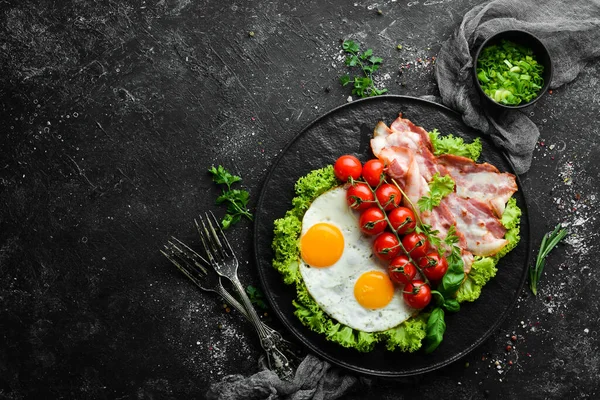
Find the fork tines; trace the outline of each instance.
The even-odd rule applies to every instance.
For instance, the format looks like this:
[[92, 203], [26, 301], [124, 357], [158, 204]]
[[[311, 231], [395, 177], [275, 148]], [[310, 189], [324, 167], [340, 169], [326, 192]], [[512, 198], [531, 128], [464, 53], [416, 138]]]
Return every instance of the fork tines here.
[[172, 237], [173, 241], [169, 240], [168, 245], [164, 245], [165, 251], [160, 250], [162, 254], [174, 264], [178, 269], [198, 286], [200, 286], [200, 282], [198, 281], [198, 277], [202, 278], [207, 275], [207, 271], [202, 264], [208, 265], [208, 263], [205, 259], [184, 243], [175, 237]]
[[[207, 255], [209, 261], [214, 262], [215, 255], [219, 255], [221, 259], [229, 257], [235, 258], [235, 255], [228, 240], [222, 230], [219, 223], [213, 213], [211, 211], [205, 214], [205, 218], [199, 215], [200, 225], [196, 219], [194, 221]], [[215, 224], [217, 228], [215, 230]]]

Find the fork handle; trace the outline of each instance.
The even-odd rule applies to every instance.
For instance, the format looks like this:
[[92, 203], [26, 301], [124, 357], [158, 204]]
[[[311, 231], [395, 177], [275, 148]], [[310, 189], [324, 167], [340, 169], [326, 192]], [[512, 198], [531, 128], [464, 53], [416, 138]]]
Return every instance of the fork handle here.
[[[226, 290], [217, 287], [218, 294], [224, 299], [226, 303], [232, 306], [238, 310], [244, 317], [250, 320], [251, 318], [244, 306], [240, 303]], [[290, 343], [282, 337], [280, 333], [266, 324], [261, 320], [260, 323], [268, 335], [275, 337], [281, 341], [285, 343]]]
[[278, 346], [281, 345], [279, 333], [275, 331], [275, 335], [266, 332], [264, 325], [260, 319], [237, 276], [235, 276], [230, 280], [240, 296], [247, 312], [250, 320], [254, 326], [259, 336], [261, 346], [267, 355], [267, 360], [269, 365], [279, 377], [285, 380], [290, 380], [293, 376], [293, 370], [290, 362]]

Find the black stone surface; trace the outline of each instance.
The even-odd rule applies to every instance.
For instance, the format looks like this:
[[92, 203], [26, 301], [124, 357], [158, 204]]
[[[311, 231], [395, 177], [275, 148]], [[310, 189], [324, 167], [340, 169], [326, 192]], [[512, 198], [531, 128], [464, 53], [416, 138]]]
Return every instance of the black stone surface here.
[[[337, 81], [347, 71], [340, 49], [340, 38], [353, 38], [385, 59], [377, 82], [394, 94], [415, 96], [436, 94], [432, 59], [467, 10], [481, 2], [473, 0], [362, 1], [236, 2], [174, 0], [117, 2], [0, 1], [0, 399], [32, 398], [202, 398], [207, 386], [231, 373], [252, 374], [261, 351], [250, 325], [235, 312], [226, 313], [216, 297], [199, 292], [157, 252], [171, 234], [197, 245], [192, 220], [202, 210], [224, 211], [213, 203], [219, 191], [205, 171], [218, 163], [243, 176], [242, 186], [250, 191], [254, 208], [269, 166], [291, 138], [313, 119], [346, 102], [350, 92]], [[542, 131], [531, 170], [520, 178], [528, 198], [533, 247], [538, 246], [544, 233], [560, 221], [570, 226], [571, 235], [549, 258], [537, 298], [524, 288], [517, 305], [494, 334], [466, 357], [438, 371], [396, 381], [376, 381], [370, 390], [349, 394], [347, 398], [503, 398], [597, 398], [600, 374], [597, 259], [599, 237], [600, 170], [598, 136], [599, 64], [589, 65], [575, 81], [555, 90], [526, 111]], [[244, 220], [227, 234], [242, 261], [241, 280], [259, 286], [253, 255], [253, 224]]]

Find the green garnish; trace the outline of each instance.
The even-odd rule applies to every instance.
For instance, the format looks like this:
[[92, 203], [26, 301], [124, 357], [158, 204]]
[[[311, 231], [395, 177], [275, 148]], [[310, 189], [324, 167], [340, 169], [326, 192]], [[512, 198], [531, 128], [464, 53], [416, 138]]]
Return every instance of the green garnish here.
[[429, 184], [430, 191], [429, 196], [424, 196], [419, 199], [417, 203], [418, 206], [421, 211], [431, 211], [435, 207], [439, 206], [442, 199], [447, 195], [453, 192], [455, 184], [450, 175], [442, 176], [437, 172], [432, 178], [432, 180]]
[[503, 39], [499, 44], [485, 47], [480, 54], [476, 66], [477, 77], [482, 89], [488, 97], [500, 104], [516, 106], [522, 103], [526, 103], [536, 98], [544, 83], [542, 76], [544, 66], [538, 63], [532, 50], [526, 47]]
[[243, 215], [250, 220], [254, 218], [247, 208], [247, 206], [249, 199], [249, 194], [246, 190], [232, 189], [230, 188], [233, 183], [241, 181], [241, 177], [232, 174], [226, 170], [223, 166], [220, 165], [217, 167], [212, 166], [208, 171], [212, 176], [213, 181], [218, 184], [223, 184], [227, 186], [227, 189], [223, 189], [222, 194], [215, 200], [216, 204], [227, 204], [227, 212], [221, 222], [223, 230], [229, 228], [231, 225], [237, 223]]
[[426, 342], [425, 349], [425, 353], [429, 354], [435, 350], [441, 343], [446, 329], [446, 324], [444, 318], [444, 312], [441, 307], [434, 308], [429, 317], [427, 323], [425, 341]]
[[353, 84], [352, 94], [362, 98], [380, 95], [387, 92], [387, 89], [378, 89], [375, 85], [373, 79], [373, 73], [379, 69], [383, 59], [380, 57], [373, 56], [373, 50], [369, 49], [361, 54], [359, 45], [353, 41], [349, 40], [345, 40], [342, 44], [343, 50], [350, 55], [346, 56], [345, 64], [350, 67], [357, 66], [361, 68], [364, 76], [355, 76], [353, 80], [348, 74], [340, 77], [340, 81], [343, 86]]
[[246, 292], [252, 304], [253, 304], [263, 310], [268, 310], [268, 306], [264, 300], [264, 296], [261, 290], [249, 284], [246, 288]]
[[568, 233], [566, 229], [561, 229], [561, 224], [558, 224], [552, 232], [545, 234], [542, 240], [538, 254], [535, 266], [531, 266], [529, 272], [530, 284], [530, 288], [533, 294], [537, 296], [537, 287], [545, 265], [545, 259], [551, 251]]
[[466, 157], [471, 159], [476, 162], [482, 152], [482, 146], [479, 138], [475, 138], [474, 141], [468, 144], [460, 137], [456, 137], [451, 134], [440, 136], [440, 132], [436, 129], [434, 129], [428, 133], [430, 138], [431, 139], [434, 151], [434, 155], [438, 156], [444, 154], [451, 154]]

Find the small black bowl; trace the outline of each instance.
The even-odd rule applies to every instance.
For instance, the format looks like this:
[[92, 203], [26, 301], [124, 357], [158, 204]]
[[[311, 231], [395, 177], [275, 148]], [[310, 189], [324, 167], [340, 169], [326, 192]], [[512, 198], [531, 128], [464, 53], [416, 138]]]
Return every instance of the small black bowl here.
[[[519, 30], [510, 30], [497, 33], [486, 40], [479, 47], [474, 57], [473, 70], [474, 79], [478, 91], [486, 103], [501, 109], [518, 109], [530, 106], [542, 97], [547, 91], [552, 78], [552, 63], [549, 52], [542, 42], [533, 35], [525, 31]], [[477, 64], [480, 53], [486, 47], [492, 45], [497, 44], [502, 40], [507, 40], [519, 45], [522, 45], [532, 50], [536, 59], [544, 68], [542, 75], [544, 81], [544, 85], [540, 90], [535, 98], [528, 102], [514, 106], [501, 104], [488, 97], [481, 87], [477, 75]]]

